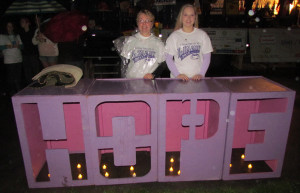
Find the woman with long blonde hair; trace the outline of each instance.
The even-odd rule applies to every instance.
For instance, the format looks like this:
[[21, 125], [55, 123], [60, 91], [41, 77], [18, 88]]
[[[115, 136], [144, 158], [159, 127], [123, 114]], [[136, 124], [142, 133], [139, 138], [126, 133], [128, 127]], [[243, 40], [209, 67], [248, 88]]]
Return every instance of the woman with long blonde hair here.
[[213, 50], [209, 36], [203, 30], [198, 28], [198, 16], [196, 10], [194, 6], [190, 4], [185, 4], [181, 9], [178, 15], [174, 31], [169, 37], [166, 42], [166, 60], [168, 67], [171, 72], [171, 77], [181, 79], [187, 81], [190, 79], [195, 80], [199, 80], [204, 77], [209, 66], [211, 57], [211, 53]]
[[[189, 4], [186, 4], [182, 6], [178, 15], [177, 18], [174, 30], [175, 31], [183, 27], [182, 16], [183, 18], [183, 12], [185, 9], [185, 8], [189, 7], [193, 9], [195, 14], [196, 15], [196, 10], [196, 9], [193, 5]], [[198, 23], [198, 19], [197, 15], [195, 18], [194, 27], [197, 28], [199, 27]]]

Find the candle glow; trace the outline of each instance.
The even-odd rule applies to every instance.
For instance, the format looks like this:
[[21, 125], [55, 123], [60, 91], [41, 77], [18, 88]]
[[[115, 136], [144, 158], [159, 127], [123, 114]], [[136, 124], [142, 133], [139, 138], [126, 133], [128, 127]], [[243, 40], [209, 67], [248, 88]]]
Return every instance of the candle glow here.
[[248, 164], [248, 168], [251, 169], [253, 168], [252, 164]]

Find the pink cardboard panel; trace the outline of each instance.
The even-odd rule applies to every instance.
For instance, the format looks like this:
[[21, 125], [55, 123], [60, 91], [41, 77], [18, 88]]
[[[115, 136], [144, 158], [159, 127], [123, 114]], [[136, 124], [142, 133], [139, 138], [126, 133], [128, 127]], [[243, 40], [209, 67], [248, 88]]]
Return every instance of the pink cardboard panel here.
[[[167, 101], [166, 106], [168, 114], [166, 116], [166, 125], [167, 123], [166, 132], [166, 151], [170, 152], [171, 151], [180, 151], [181, 147], [181, 139], [187, 140], [189, 138], [201, 139], [205, 139], [210, 137], [214, 135], [217, 131], [218, 127], [219, 116], [219, 108], [218, 104], [214, 101], [210, 100], [198, 100], [196, 106], [197, 114], [193, 116], [189, 116], [191, 108], [190, 101], [177, 101], [171, 100], [173, 101]], [[189, 122], [192, 122], [192, 120], [198, 121], [195, 123], [196, 127], [195, 133], [189, 134]]]
[[24, 120], [24, 124], [26, 135], [27, 141], [28, 139], [28, 144], [30, 155], [30, 160], [28, 160], [32, 166], [33, 174], [33, 178], [37, 178], [38, 174], [42, 168], [46, 160], [46, 155], [45, 151], [47, 148], [47, 142], [43, 140], [43, 139], [40, 120], [38, 108], [37, 104], [22, 104], [22, 113]]
[[[54, 164], [51, 165], [49, 161], [51, 160], [55, 163], [59, 156], [68, 157], [76, 153], [80, 153], [84, 158], [85, 142], [84, 138], [88, 136], [84, 128], [87, 128], [86, 119], [84, 115], [86, 111], [83, 98], [79, 96], [68, 97], [62, 96], [25, 96], [17, 96], [13, 98], [14, 108], [19, 135], [28, 183], [30, 188], [55, 187], [63, 187], [62, 182], [55, 177], [49, 172], [56, 172], [56, 168], [67, 165], [63, 174], [58, 172], [54, 176], [58, 176], [68, 173], [72, 173], [70, 169], [70, 158], [61, 160], [59, 167]], [[53, 138], [45, 140], [42, 133], [45, 131], [51, 135], [48, 136], [56, 136], [50, 134], [54, 131], [49, 131], [49, 127], [42, 129], [41, 116], [47, 116], [47, 113], [40, 113], [48, 108], [39, 109], [39, 104], [45, 104], [44, 101], [48, 101], [48, 104], [61, 104], [59, 105], [52, 105], [62, 108], [63, 116], [58, 118], [64, 121], [57, 121], [63, 124], [62, 126], [57, 125], [66, 135], [66, 139], [60, 140]], [[73, 179], [68, 176], [66, 185], [75, 186], [92, 184], [93, 180], [91, 174], [91, 178], [86, 178], [82, 180]], [[50, 154], [54, 156], [46, 156], [46, 152], [50, 150], [57, 150], [59, 149], [63, 149], [68, 153], [63, 153], [66, 155]], [[92, 170], [88, 167], [92, 164], [86, 164], [87, 170]], [[52, 180], [48, 177], [48, 173], [52, 176]], [[47, 112], [51, 113], [54, 111], [49, 111]], [[58, 178], [61, 179], [62, 175]]]
[[114, 164], [117, 166], [132, 165], [136, 165], [136, 152], [134, 144], [130, 141], [133, 141], [135, 136], [135, 124], [134, 117], [128, 116], [124, 117], [114, 117], [112, 118], [112, 122], [113, 132], [115, 137], [113, 139], [116, 146], [116, 148], [114, 148]]
[[286, 111], [287, 100], [286, 98], [284, 99], [268, 99], [260, 100], [256, 99], [252, 100], [239, 100], [237, 103], [236, 114], [240, 115], [235, 120], [235, 125], [237, 129], [234, 132], [235, 137], [234, 138], [233, 144], [233, 148], [244, 148], [246, 144], [253, 143], [263, 143], [264, 141], [265, 130], [253, 129], [253, 131], [249, 131], [248, 129], [249, 125], [249, 116], [252, 116], [253, 113], [269, 113], [282, 112]]
[[[160, 109], [159, 130], [159, 181], [182, 181], [205, 180], [214, 180], [221, 179], [225, 139], [227, 108], [229, 97], [229, 93], [219, 93], [212, 96], [206, 93], [182, 95], [161, 95], [159, 106], [167, 109]], [[180, 165], [179, 167], [174, 165], [177, 169], [172, 174], [167, 172], [171, 168], [167, 167], [169, 160], [166, 159], [168, 152], [179, 152], [179, 162], [175, 163]], [[178, 101], [181, 96], [185, 101]], [[190, 115], [189, 119], [185, 118]], [[191, 99], [188, 102], [187, 98]], [[163, 118], [166, 117], [166, 122]], [[180, 174], [177, 173], [180, 169]], [[169, 119], [168, 117], [174, 117]]]
[[[158, 181], [182, 181], [205, 180], [216, 180], [221, 179], [222, 174], [223, 160], [225, 142], [226, 124], [229, 100], [229, 92], [214, 82], [214, 80], [209, 79], [197, 82], [191, 82], [172, 81], [167, 79], [156, 81], [159, 92], [159, 105], [158, 140], [158, 162]], [[175, 162], [171, 159], [174, 158]]]
[[[75, 87], [68, 89], [61, 87], [54, 87], [34, 88], [28, 87], [24, 89], [12, 98], [16, 121], [23, 157], [28, 184], [30, 188], [56, 187], [61, 187], [64, 185], [56, 177], [60, 179], [62, 178], [56, 168], [66, 165], [64, 174], [71, 173], [69, 157], [75, 153], [81, 153], [84, 157], [84, 147], [87, 140], [82, 138], [88, 138], [88, 126], [86, 116], [86, 103], [83, 95], [93, 81], [85, 79], [80, 81]], [[67, 185], [87, 185], [94, 181], [91, 177], [84, 180], [73, 180], [68, 177], [68, 181]], [[64, 149], [64, 155], [53, 153], [59, 149]], [[60, 155], [63, 159], [58, 166], [56, 160], [60, 160]], [[53, 175], [50, 181], [48, 174], [52, 171]], [[87, 170], [91, 172], [90, 165], [92, 164], [87, 164]], [[46, 154], [51, 149], [52, 153]]]
[[[89, 122], [90, 126], [90, 144], [86, 151], [88, 158], [92, 157], [94, 184], [98, 185], [119, 184], [157, 181], [157, 99], [152, 81], [138, 80], [97, 80], [91, 87], [87, 97]], [[144, 153], [148, 154], [149, 164], [149, 170], [141, 175], [139, 173], [138, 159], [139, 153]], [[120, 167], [129, 169], [133, 165], [136, 176], [132, 175], [119, 178], [114, 175]], [[102, 168], [107, 157], [112, 159], [111, 164], [106, 166], [105, 172]], [[107, 91], [99, 88], [109, 88]], [[113, 167], [115, 171], [110, 171]], [[107, 177], [105, 174], [107, 171]]]
[[[133, 183], [155, 181], [157, 172], [155, 168], [157, 164], [156, 158], [157, 146], [156, 115], [156, 97], [150, 96], [143, 96], [143, 101], [140, 100], [138, 96], [103, 96], [89, 96], [88, 99], [90, 124], [91, 128], [91, 146], [87, 151], [93, 158], [93, 163], [95, 184], [116, 184]], [[101, 159], [107, 154], [112, 153], [114, 158], [113, 161], [113, 167], [116, 168], [119, 166], [128, 167], [136, 164], [136, 155], [137, 151], [150, 151], [151, 157], [151, 169], [145, 176], [116, 178], [106, 177], [101, 172], [99, 166], [103, 165]]]
[[[58, 187], [71, 186], [121, 184], [160, 181], [176, 181], [250, 179], [274, 177], [280, 176], [281, 172], [294, 101], [295, 92], [262, 77], [232, 77], [230, 78], [210, 78], [199, 81], [184, 82], [171, 79], [157, 79], [155, 87], [152, 81], [137, 79], [100, 80], [79, 82], [78, 87], [73, 89], [53, 88], [37, 89], [27, 88], [12, 98], [28, 183], [30, 188]], [[247, 168], [248, 163], [252, 163], [252, 168]], [[83, 164], [77, 168], [78, 163]], [[241, 158], [242, 153], [245, 157]]]
[[[284, 92], [252, 93], [233, 93], [231, 98], [230, 115], [227, 136], [223, 177], [224, 180], [240, 179], [252, 179], [261, 178], [280, 177], [287, 140], [294, 101], [294, 91], [286, 91]], [[245, 157], [241, 162], [245, 165], [237, 167], [247, 167], [248, 163], [252, 165], [252, 169], [240, 169], [240, 171], [236, 171], [236, 166], [240, 164], [235, 161], [234, 152], [239, 149], [243, 149]], [[231, 168], [228, 166], [232, 164]]]
[[49, 167], [50, 181], [54, 186], [59, 186], [57, 187], [64, 186], [71, 186], [70, 182], [72, 181], [71, 170], [68, 150], [64, 149], [56, 149], [50, 150], [52, 149], [47, 149], [46, 151], [48, 167]]
[[41, 124], [43, 132], [43, 139], [46, 140], [57, 139], [55, 140], [66, 139], [66, 131], [64, 121], [64, 114], [62, 104], [55, 101], [41, 101], [38, 105], [40, 117]]
[[108, 103], [108, 102], [100, 104], [97, 108], [98, 121], [96, 122], [100, 125], [98, 125], [97, 130], [98, 136], [111, 136], [113, 135], [112, 128], [112, 121], [113, 117], [122, 117], [130, 115], [135, 118], [135, 125], [137, 129], [136, 128], [135, 134], [138, 135], [145, 135], [150, 134], [150, 127], [151, 129], [150, 120], [151, 120], [150, 113], [150, 107], [144, 102], [139, 101], [125, 102], [127, 101], [121, 102], [122, 101], [118, 102], [114, 102]]
[[63, 110], [65, 122], [66, 134], [66, 140], [58, 140], [54, 141], [54, 140], [49, 141], [50, 143], [51, 149], [60, 149], [62, 148], [69, 149], [70, 152], [84, 152], [85, 148], [84, 146], [83, 131], [81, 114], [80, 104], [78, 103], [66, 103], [64, 104], [63, 105]]

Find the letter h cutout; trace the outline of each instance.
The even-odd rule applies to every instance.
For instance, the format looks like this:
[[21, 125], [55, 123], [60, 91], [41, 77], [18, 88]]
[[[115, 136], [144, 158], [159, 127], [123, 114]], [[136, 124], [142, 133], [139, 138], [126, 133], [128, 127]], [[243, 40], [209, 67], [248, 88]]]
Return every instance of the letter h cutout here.
[[[60, 187], [69, 186], [76, 186], [91, 185], [93, 182], [92, 175], [89, 177], [90, 170], [89, 165], [85, 161], [81, 163], [86, 168], [82, 181], [75, 178], [71, 168], [76, 166], [72, 165], [70, 158], [72, 154], [80, 154], [86, 161], [85, 152], [85, 143], [88, 130], [88, 123], [82, 118], [86, 111], [85, 96], [81, 95], [85, 91], [78, 89], [76, 93], [79, 95], [64, 95], [65, 90], [63, 88], [62, 95], [58, 95], [52, 96], [46, 92], [40, 95], [22, 95], [22, 91], [19, 95], [13, 97], [13, 103], [18, 130], [22, 151], [25, 167], [28, 184], [30, 188]], [[27, 87], [24, 92], [33, 89]]]

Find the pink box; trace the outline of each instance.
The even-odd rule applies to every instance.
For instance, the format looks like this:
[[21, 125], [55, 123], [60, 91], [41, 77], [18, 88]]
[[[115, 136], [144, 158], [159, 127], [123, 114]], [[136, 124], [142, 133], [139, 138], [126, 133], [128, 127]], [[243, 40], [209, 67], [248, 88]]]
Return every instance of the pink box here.
[[[83, 80], [78, 83], [76, 87], [66, 89], [62, 87], [54, 87], [34, 88], [28, 87], [21, 91], [16, 95], [12, 97], [15, 116], [23, 157], [28, 184], [30, 188], [58, 187], [69, 186], [80, 186], [93, 184], [93, 180], [92, 175], [88, 176], [83, 176], [83, 180], [78, 180], [76, 175], [79, 175], [79, 171], [76, 171], [76, 166], [69, 164], [75, 155], [80, 155], [85, 162], [85, 150], [88, 134], [88, 121], [82, 117], [86, 117], [87, 112], [85, 96], [84, 95], [92, 81], [90, 80]], [[83, 163], [88, 168], [81, 168], [82, 175], [92, 172], [89, 164]]]
[[[87, 151], [88, 157], [92, 158], [94, 180], [94, 184], [99, 185], [150, 182], [157, 180], [157, 96], [153, 81], [140, 79], [127, 80], [117, 79], [109, 79], [105, 80], [96, 80], [90, 88], [87, 97], [89, 123], [90, 125], [90, 142]], [[146, 163], [147, 167], [142, 165]]]
[[220, 78], [216, 80], [225, 87], [230, 89], [231, 93], [229, 112], [229, 121], [227, 131], [226, 147], [223, 174], [223, 180], [249, 179], [253, 179], [279, 177], [281, 173], [289, 130], [292, 115], [295, 96], [295, 92], [281, 85], [262, 77], [237, 77], [233, 78]]
[[14, 110], [28, 183], [30, 188], [37, 188], [94, 185], [103, 185], [152, 182], [211, 180], [222, 180], [251, 179], [279, 177], [281, 172], [296, 92], [263, 77], [225, 77], [223, 78], [206, 78], [199, 81], [184, 82], [174, 79], [156, 79], [155, 81], [139, 79], [112, 79], [92, 80], [82, 79], [74, 88], [53, 87], [35, 88], [27, 87], [12, 98]]
[[229, 98], [230, 94], [228, 90], [218, 84], [212, 79], [205, 79], [195, 82], [196, 81], [183, 82], [179, 80], [165, 79], [156, 80], [159, 105], [158, 140], [158, 177], [159, 181], [182, 181], [205, 180], [220, 180], [222, 175], [223, 161], [226, 133], [226, 122], [228, 110]]

